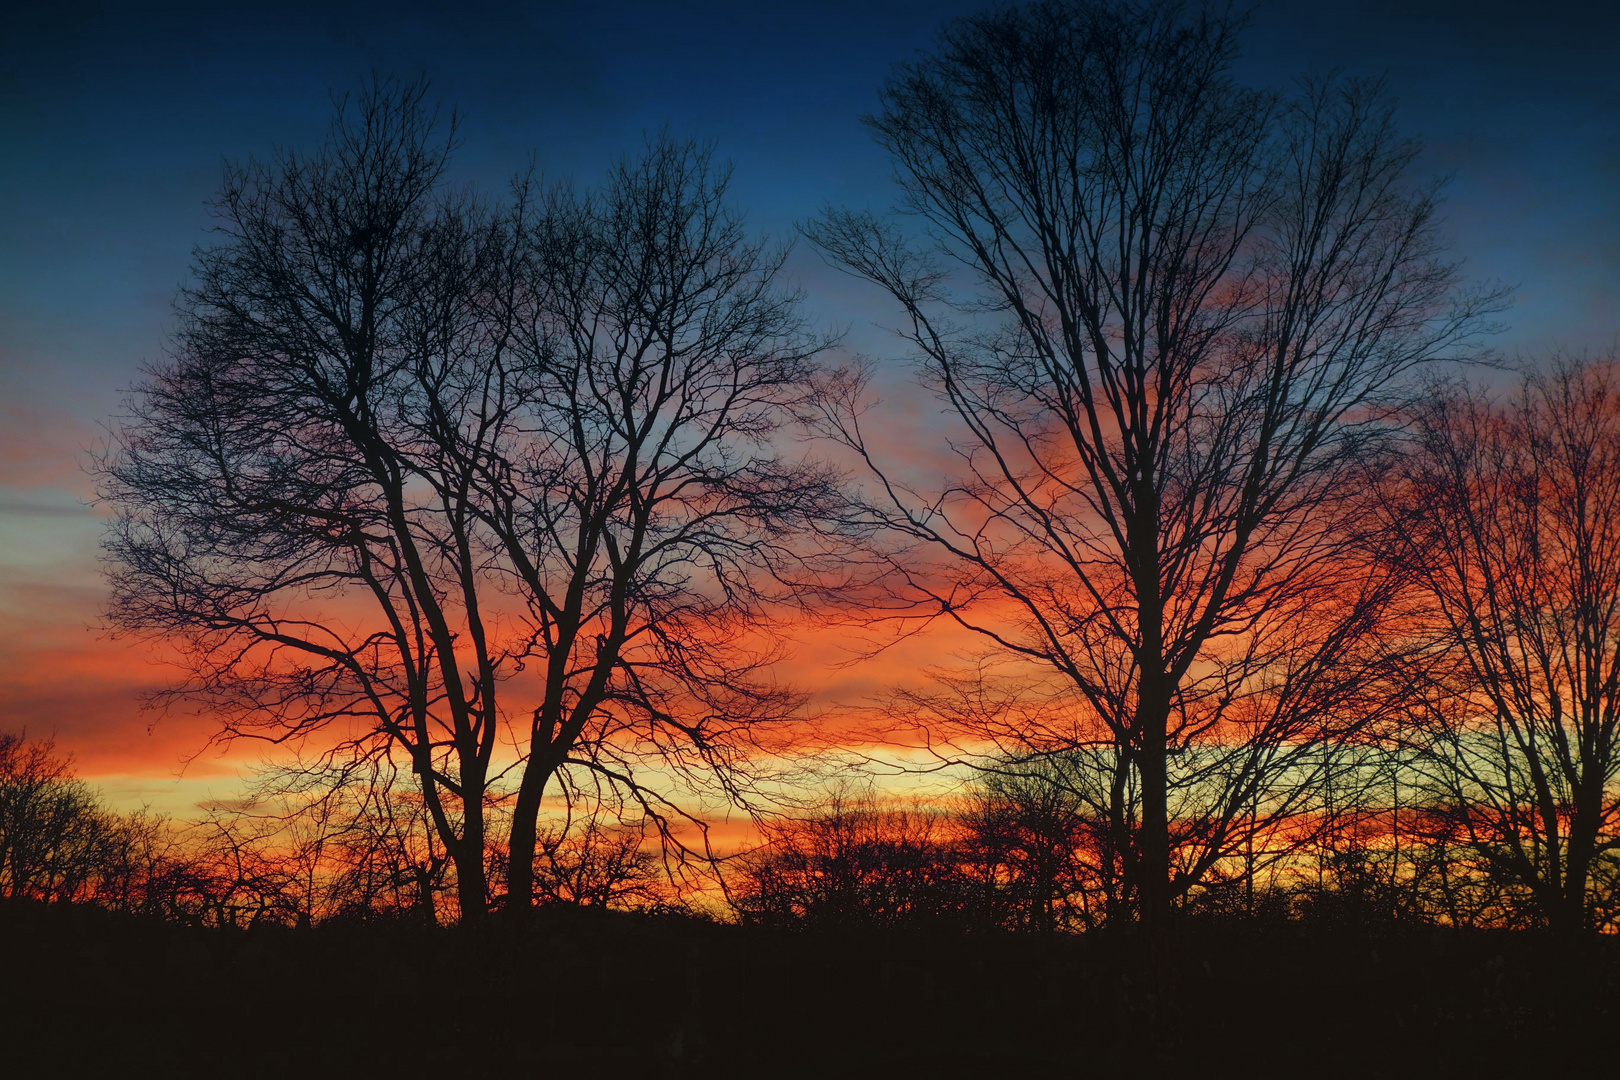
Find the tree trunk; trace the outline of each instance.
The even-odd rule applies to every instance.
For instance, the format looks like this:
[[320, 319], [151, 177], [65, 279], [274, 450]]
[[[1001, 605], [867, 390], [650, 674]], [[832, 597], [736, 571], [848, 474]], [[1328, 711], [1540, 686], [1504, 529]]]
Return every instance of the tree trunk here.
[[487, 875], [484, 862], [485, 840], [481, 801], [468, 798], [465, 802], [465, 824], [462, 839], [451, 851], [456, 864], [458, 896], [462, 924], [481, 922], [486, 913], [488, 901]]
[[1167, 731], [1170, 696], [1167, 680], [1161, 675], [1144, 675], [1139, 693], [1136, 723], [1138, 736], [1137, 759], [1142, 795], [1142, 819], [1138, 837], [1139, 863], [1138, 900], [1144, 974], [1152, 993], [1149, 1016], [1159, 1054], [1168, 1053], [1168, 1040], [1173, 1037], [1176, 1002], [1175, 978], [1170, 931], [1171, 909], [1170, 863], [1168, 816]]
[[1588, 835], [1594, 831], [1587, 827], [1587, 821], [1592, 820], [1578, 809], [1565, 848], [1564, 874], [1556, 911], [1549, 913], [1549, 927], [1562, 936], [1573, 937], [1581, 935], [1587, 928], [1586, 896], [1595, 837]]
[[1151, 692], [1144, 684], [1138, 712], [1139, 743], [1137, 761], [1141, 784], [1142, 818], [1138, 841], [1140, 867], [1138, 885], [1141, 924], [1148, 938], [1162, 937], [1170, 916], [1170, 868], [1168, 830], [1166, 710], [1154, 699], [1160, 697], [1155, 686]]
[[425, 926], [429, 928], [436, 928], [438, 924], [434, 904], [432, 881], [433, 871], [431, 864], [425, 867], [419, 864], [413, 868], [417, 889], [417, 900], [418, 912]]
[[534, 896], [534, 864], [537, 848], [539, 811], [545, 787], [553, 768], [530, 768], [525, 770], [515, 805], [508, 846], [507, 894], [502, 914], [514, 920], [521, 920], [532, 907]]

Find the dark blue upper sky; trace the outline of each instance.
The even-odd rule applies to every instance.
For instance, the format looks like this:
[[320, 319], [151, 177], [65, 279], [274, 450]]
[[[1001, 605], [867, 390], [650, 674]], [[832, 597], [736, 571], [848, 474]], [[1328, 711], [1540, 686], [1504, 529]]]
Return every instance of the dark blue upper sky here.
[[[80, 501], [88, 489], [76, 462], [143, 363], [159, 354], [174, 292], [204, 231], [222, 160], [317, 140], [331, 112], [330, 92], [355, 89], [368, 71], [431, 75], [437, 97], [466, 116], [459, 178], [497, 188], [533, 154], [543, 172], [591, 181], [611, 158], [637, 148], [648, 128], [713, 139], [737, 167], [734, 193], [757, 228], [782, 233], [824, 203], [886, 206], [888, 166], [858, 124], [890, 65], [929, 45], [941, 20], [981, 8], [982, 3], [820, 0], [773, 3], [402, 3], [32, 4], [0, 21], [0, 596], [0, 623], [30, 641], [0, 650], [0, 683], [36, 642], [83, 631], [100, 595], [92, 565], [97, 524]], [[1388, 74], [1404, 129], [1429, 145], [1421, 169], [1454, 176], [1447, 213], [1456, 248], [1474, 275], [1519, 285], [1504, 352], [1612, 348], [1620, 325], [1620, 4], [1502, 4], [1456, 0], [1259, 0], [1239, 74], [1250, 81], [1280, 86], [1307, 68]], [[794, 264], [821, 318], [862, 327], [881, 309], [802, 250]]]
[[[0, 357], [13, 398], [7, 408], [96, 409], [157, 349], [172, 295], [208, 219], [203, 203], [217, 184], [220, 160], [317, 138], [330, 112], [329, 92], [354, 88], [368, 70], [433, 76], [437, 96], [466, 115], [461, 177], [497, 187], [533, 153], [544, 172], [592, 178], [609, 158], [635, 147], [649, 127], [712, 138], [737, 165], [736, 194], [760, 229], [783, 230], [824, 202], [885, 203], [887, 166], [857, 124], [890, 64], [928, 45], [940, 20], [981, 4], [823, 0], [806, 3], [494, 3], [66, 4], [14, 15], [0, 40], [4, 58], [0, 102]], [[1449, 214], [1458, 247], [1476, 273], [1521, 285], [1508, 348], [1608, 345], [1620, 258], [1620, 45], [1620, 5], [1349, 2], [1259, 2], [1241, 71], [1251, 81], [1280, 84], [1307, 67], [1388, 72], [1405, 128], [1428, 143], [1427, 170], [1454, 175]]]

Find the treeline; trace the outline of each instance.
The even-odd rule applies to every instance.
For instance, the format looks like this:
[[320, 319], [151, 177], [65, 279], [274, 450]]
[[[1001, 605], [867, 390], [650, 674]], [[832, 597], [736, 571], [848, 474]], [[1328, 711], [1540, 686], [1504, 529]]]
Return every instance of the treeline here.
[[[420, 802], [385, 786], [340, 781], [318, 791], [262, 782], [240, 800], [207, 805], [199, 817], [182, 820], [143, 811], [122, 813], [109, 809], [94, 789], [73, 775], [70, 760], [56, 752], [53, 742], [0, 734], [0, 899], [82, 904], [194, 926], [239, 928], [258, 925], [305, 926], [328, 921], [409, 920], [434, 925], [455, 914], [447, 861], [422, 828]], [[679, 896], [644, 843], [644, 832], [592, 821], [558, 824], [539, 841], [543, 859], [537, 879], [542, 902], [601, 907], [673, 907]]]
[[[649, 831], [597, 818], [555, 823], [541, 842], [540, 904], [688, 915], [779, 929], [903, 929], [959, 932], [1074, 933], [1133, 923], [1132, 899], [1109, 869], [1108, 828], [1089, 815], [1061, 759], [1032, 766], [1004, 763], [955, 797], [926, 804], [879, 797], [869, 786], [832, 788], [810, 813], [765, 824], [755, 842], [720, 862], [709, 878], [681, 881], [668, 875]], [[109, 810], [48, 742], [0, 736], [0, 898], [87, 904], [191, 926], [236, 928], [378, 921], [439, 925], [454, 920], [452, 870], [410, 818], [411, 808], [339, 796], [356, 788], [265, 792], [188, 821]], [[1361, 787], [1340, 786], [1333, 811], [1298, 820], [1235, 856], [1188, 893], [1182, 916], [1198, 921], [1263, 926], [1297, 922], [1337, 929], [1439, 926], [1475, 929], [1536, 929], [1547, 925], [1533, 892], [1492, 868], [1441, 807], [1389, 802], [1391, 774], [1360, 758]], [[1592, 875], [1592, 926], [1610, 932], [1620, 928], [1620, 856], [1600, 858]]]
[[[894, 927], [1013, 932], [1083, 932], [1134, 923], [1133, 898], [1107, 872], [1106, 827], [1088, 816], [1079, 802], [1044, 779], [1017, 781], [1013, 791], [992, 782], [950, 810], [895, 806], [870, 798], [835, 797], [826, 813], [768, 830], [766, 844], [741, 858], [729, 874], [733, 910], [744, 923], [782, 927]], [[1179, 908], [1181, 918], [1209, 923], [1275, 926], [1295, 922], [1338, 929], [1437, 926], [1473, 929], [1544, 929], [1548, 922], [1532, 889], [1493, 868], [1465, 838], [1443, 807], [1346, 801], [1330, 816], [1300, 820], [1259, 848], [1239, 853], [1188, 891]], [[1591, 927], [1607, 933], [1619, 929], [1620, 859], [1610, 853], [1593, 868]]]

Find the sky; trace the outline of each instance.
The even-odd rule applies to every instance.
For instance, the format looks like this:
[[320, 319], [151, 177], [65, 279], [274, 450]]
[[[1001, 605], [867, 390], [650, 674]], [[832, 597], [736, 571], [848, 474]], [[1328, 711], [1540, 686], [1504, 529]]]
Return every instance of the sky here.
[[[114, 803], [180, 809], [232, 783], [242, 763], [208, 748], [206, 718], [143, 713], [139, 692], [173, 678], [150, 647], [109, 638], [97, 625], [104, 592], [96, 559], [101, 521], [85, 466], [143, 365], [159, 359], [194, 246], [205, 241], [222, 162], [317, 142], [331, 114], [333, 96], [357, 88], [368, 72], [431, 77], [434, 98], [462, 113], [464, 138], [453, 179], [493, 192], [532, 160], [546, 177], [576, 176], [584, 185], [658, 129], [708, 140], [736, 167], [733, 195], [756, 229], [790, 238], [794, 225], [827, 204], [884, 209], [893, 199], [887, 162], [860, 126], [890, 66], [928, 48], [941, 21], [980, 9], [981, 2], [779, 2], [51, 4], [11, 13], [0, 37], [0, 450], [0, 730], [52, 736]], [[1263, 0], [1255, 4], [1238, 77], [1281, 89], [1306, 70], [1386, 76], [1402, 129], [1426, 144], [1418, 172], [1448, 177], [1447, 232], [1470, 277], [1516, 287], [1496, 348], [1506, 357], [1615, 350], [1620, 315], [1620, 4], [1496, 4], [1483, 0]], [[849, 327], [852, 347], [883, 352], [878, 298], [826, 268], [800, 244], [790, 265], [818, 322]], [[826, 678], [849, 701], [882, 681], [875, 672], [842, 669]]]

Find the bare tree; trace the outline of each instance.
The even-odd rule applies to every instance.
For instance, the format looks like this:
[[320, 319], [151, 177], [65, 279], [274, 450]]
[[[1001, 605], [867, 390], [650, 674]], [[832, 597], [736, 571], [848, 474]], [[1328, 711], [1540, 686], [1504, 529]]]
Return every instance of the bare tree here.
[[424, 105], [425, 84], [374, 83], [355, 103], [343, 103], [322, 148], [229, 168], [217, 206], [220, 241], [198, 251], [171, 352], [134, 394], [100, 467], [103, 496], [117, 511], [106, 541], [115, 629], [164, 637], [181, 647], [187, 677], [159, 700], [192, 700], [220, 719], [223, 736], [305, 742], [332, 762], [408, 767], [454, 877], [463, 920], [487, 910], [494, 804], [512, 795], [507, 906], [529, 905], [540, 799], [551, 780], [582, 769], [668, 825], [678, 804], [639, 779], [633, 765], [649, 752], [696, 781], [740, 763], [754, 722], [787, 714], [797, 700], [767, 677], [775, 646], [765, 627], [771, 569], [793, 553], [785, 538], [826, 500], [828, 473], [782, 456], [770, 439], [806, 394], [815, 342], [799, 331], [795, 296], [779, 288], [780, 254], [749, 238], [725, 200], [725, 175], [701, 148], [662, 139], [590, 197], [519, 181], [510, 202], [496, 206], [445, 189], [455, 130]]
[[669, 819], [682, 813], [638, 779], [637, 763], [651, 756], [667, 774], [718, 777], [727, 798], [747, 797], [742, 763], [761, 724], [791, 716], [800, 699], [769, 678], [778, 648], [766, 622], [772, 603], [794, 595], [779, 585], [785, 571], [813, 575], [802, 536], [829, 514], [837, 479], [826, 467], [785, 456], [774, 438], [811, 397], [812, 358], [823, 343], [803, 332], [797, 296], [779, 287], [783, 252], [749, 236], [726, 200], [727, 174], [700, 145], [662, 140], [613, 170], [601, 191], [583, 198], [564, 188], [551, 191], [530, 224], [516, 351], [522, 362], [520, 441], [481, 463], [489, 508], [485, 516], [526, 602], [545, 694], [518, 736], [529, 757], [514, 802], [507, 903], [520, 909], [530, 902], [541, 798], [554, 778], [624, 803], [670, 838]]
[[192, 920], [203, 925], [236, 928], [264, 925], [307, 925], [311, 918], [312, 895], [307, 876], [310, 869], [297, 845], [284, 843], [280, 822], [244, 812], [230, 801], [205, 805], [202, 818], [188, 825], [184, 840], [191, 886]]
[[[1620, 745], [1620, 388], [1620, 366], [1559, 359], [1543, 372], [1529, 374], [1512, 400], [1500, 401], [1474, 390], [1443, 390], [1418, 414], [1419, 449], [1391, 472], [1384, 488], [1390, 528], [1389, 559], [1412, 583], [1415, 597], [1407, 625], [1417, 650], [1408, 663], [1412, 681], [1426, 691], [1426, 707], [1415, 709], [1405, 739], [1414, 756], [1412, 769], [1436, 838], [1472, 850], [1490, 874], [1525, 895], [1539, 922], [1568, 933], [1593, 925], [1595, 871], [1620, 844]], [[1467, 868], [1447, 859], [1450, 875]]]
[[0, 898], [37, 900], [48, 902], [90, 899], [119, 849], [121, 822], [103, 807], [92, 789], [73, 775], [70, 760], [57, 754], [52, 740], [31, 740], [10, 733], [0, 735]]
[[485, 630], [482, 606], [492, 575], [469, 535], [468, 476], [451, 474], [427, 427], [426, 388], [487, 344], [473, 302], [492, 262], [510, 246], [493, 217], [441, 193], [455, 130], [441, 131], [423, 103], [426, 87], [378, 84], [340, 111], [323, 146], [311, 156], [288, 151], [228, 168], [216, 208], [220, 241], [196, 253], [193, 283], [177, 301], [181, 323], [168, 357], [135, 393], [101, 468], [103, 495], [118, 511], [105, 543], [112, 589], [108, 618], [115, 629], [164, 636], [182, 646], [187, 677], [159, 700], [192, 699], [219, 718], [225, 737], [305, 738], [316, 732], [355, 756], [400, 754], [410, 763], [456, 867], [463, 917], [473, 918], [486, 907], [484, 816], [499, 718], [492, 693], [506, 656]]
[[[1091, 804], [1076, 792], [1068, 760], [1060, 757], [1006, 763], [987, 772], [974, 787], [962, 816], [964, 863], [982, 882], [999, 924], [1048, 933], [1061, 929], [1091, 929], [1104, 925], [1109, 911], [1119, 907], [1115, 880], [1107, 874], [1116, 864], [1105, 852], [1112, 833], [1091, 814]], [[1011, 918], [1000, 918], [1002, 906], [1008, 908]]]
[[941, 401], [956, 472], [936, 488], [881, 457], [867, 434], [861, 370], [830, 386], [829, 429], [868, 464], [873, 483], [858, 520], [888, 542], [892, 617], [953, 620], [979, 636], [991, 656], [1022, 661], [1018, 683], [1043, 686], [1069, 709], [1015, 736], [1025, 753], [1092, 747], [1119, 765], [1107, 810], [1144, 923], [1162, 927], [1174, 900], [1235, 850], [1260, 805], [1271, 823], [1299, 813], [1335, 732], [1365, 714], [1366, 640], [1388, 595], [1387, 581], [1355, 553], [1357, 466], [1379, 446], [1407, 374], [1464, 343], [1495, 296], [1458, 297], [1458, 268], [1442, 257], [1435, 230], [1437, 191], [1405, 180], [1418, 146], [1399, 137], [1378, 84], [1307, 80], [1292, 100], [1240, 87], [1229, 77], [1241, 21], [1210, 7], [1079, 1], [1012, 7], [949, 25], [935, 54], [897, 69], [869, 126], [892, 157], [902, 197], [900, 220], [833, 210], [806, 230], [833, 263], [884, 288], [899, 304], [921, 382]]
[[644, 823], [612, 822], [596, 807], [582, 822], [570, 817], [547, 828], [539, 836], [535, 893], [549, 903], [601, 908], [670, 909], [679, 901], [678, 891], [666, 875], [660, 859], [649, 848], [648, 826]]
[[446, 887], [450, 865], [419, 792], [399, 783], [392, 771], [380, 769], [360, 777], [349, 775], [327, 778], [317, 797], [340, 800], [341, 827], [327, 847], [333, 864], [329, 888], [331, 915], [365, 918], [411, 914], [428, 927], [439, 922], [438, 896]]
[[198, 867], [186, 830], [174, 826], [167, 818], [142, 811], [122, 815], [108, 808], [94, 789], [74, 775], [71, 758], [58, 753], [52, 739], [28, 739], [21, 735], [0, 734], [0, 898], [50, 902], [94, 903], [113, 909], [178, 919], [200, 910], [196, 901], [215, 892]]
[[767, 827], [763, 844], [741, 858], [735, 868], [730, 899], [744, 921], [776, 926], [890, 926], [948, 924], [970, 918], [980, 899], [979, 890], [960, 873], [956, 848], [958, 830], [946, 815], [930, 810], [882, 804], [873, 793], [842, 785], [828, 792], [811, 815], [795, 819], [778, 819]]

